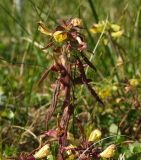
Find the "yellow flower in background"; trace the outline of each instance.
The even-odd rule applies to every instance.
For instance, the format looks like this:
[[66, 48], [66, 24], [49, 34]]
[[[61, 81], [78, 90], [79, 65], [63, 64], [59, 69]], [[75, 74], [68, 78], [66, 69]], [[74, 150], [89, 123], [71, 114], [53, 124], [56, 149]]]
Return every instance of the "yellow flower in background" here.
[[118, 38], [122, 36], [124, 32], [122, 28], [120, 28], [122, 27], [116, 24], [112, 23], [110, 24], [111, 36], [114, 38]]
[[104, 150], [104, 151], [100, 153], [100, 156], [103, 158], [108, 158], [106, 159], [111, 158], [114, 156], [116, 150], [116, 146], [117, 145], [113, 144], [109, 146]]
[[124, 32], [123, 30], [119, 30], [121, 31], [111, 32], [111, 36], [114, 38], [118, 38], [122, 36]]
[[108, 30], [110, 25], [109, 21], [105, 20], [107, 21], [100, 21], [99, 23], [95, 24], [93, 24], [93, 25], [90, 29], [91, 32], [95, 34], [100, 33], [104, 30], [104, 27], [106, 32]]
[[93, 142], [97, 141], [101, 138], [102, 134], [100, 130], [96, 129], [92, 131], [88, 139], [88, 141], [93, 141]]
[[105, 32], [108, 31], [109, 31], [109, 32], [113, 38], [118, 38], [122, 36], [124, 31], [123, 30], [119, 25], [112, 23], [111, 23], [108, 21], [102, 21], [96, 24], [93, 24], [93, 25], [90, 29], [91, 32], [95, 34], [99, 33], [103, 33], [102, 32], [104, 29], [105, 26]]
[[93, 25], [90, 29], [91, 32], [95, 34], [100, 33], [102, 32], [104, 28], [104, 24], [103, 23], [99, 23], [97, 24], [93, 24]]
[[75, 27], [82, 27], [83, 26], [82, 21], [82, 20], [78, 18], [74, 18], [71, 20], [71, 24]]
[[67, 33], [62, 31], [57, 31], [53, 33], [53, 37], [55, 40], [55, 41], [60, 43], [61, 42], [65, 41], [67, 38]]
[[132, 79], [130, 79], [129, 82], [131, 86], [135, 87], [139, 85], [139, 80], [134, 78]]
[[113, 94], [114, 94], [114, 91], [115, 93], [118, 89], [118, 86], [116, 84], [108, 82], [110, 83], [107, 84], [106, 82], [105, 84], [101, 86], [97, 86], [96, 89], [97, 92], [101, 99], [103, 99], [103, 100], [109, 97]]
[[111, 94], [112, 88], [108, 87], [109, 88], [104, 88], [100, 90], [99, 89], [98, 95], [103, 99], [104, 99], [110, 96]]
[[124, 32], [122, 28], [121, 30], [121, 27], [119, 25], [115, 24], [111, 24], [110, 26], [111, 30], [112, 30], [111, 35], [113, 38], [117, 38], [122, 36]]
[[110, 26], [113, 31], [116, 32], [122, 29], [121, 28], [119, 25], [115, 24], [111, 24]]
[[49, 144], [47, 144], [40, 149], [40, 150], [35, 153], [34, 157], [37, 159], [41, 159], [48, 156], [49, 154], [50, 156], [50, 151]]

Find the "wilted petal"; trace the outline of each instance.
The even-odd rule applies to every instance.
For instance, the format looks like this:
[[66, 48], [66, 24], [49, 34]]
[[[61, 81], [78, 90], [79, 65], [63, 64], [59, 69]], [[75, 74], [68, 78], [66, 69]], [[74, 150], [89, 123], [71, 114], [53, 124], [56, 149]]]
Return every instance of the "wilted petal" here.
[[53, 129], [50, 130], [46, 132], [45, 131], [45, 135], [50, 137], [57, 138], [57, 131]]
[[52, 33], [53, 32], [50, 32], [42, 22], [38, 22], [39, 25], [38, 30], [42, 33], [48, 35], [50, 35], [51, 37]]
[[75, 27], [82, 27], [83, 26], [82, 21], [82, 20], [78, 18], [74, 18], [72, 19], [71, 20], [71, 24]]

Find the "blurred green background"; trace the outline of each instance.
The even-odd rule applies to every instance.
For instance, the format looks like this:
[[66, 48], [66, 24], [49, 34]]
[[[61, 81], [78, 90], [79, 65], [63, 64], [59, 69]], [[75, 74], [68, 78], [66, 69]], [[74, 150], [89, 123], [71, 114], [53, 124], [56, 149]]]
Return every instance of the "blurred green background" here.
[[[109, 1], [101, 0], [39, 0], [0, 0], [0, 86], [0, 122], [1, 144], [0, 151], [1, 155], [10, 156], [14, 156], [23, 150], [29, 151], [38, 146], [38, 142], [37, 137], [41, 132], [45, 130], [45, 124], [46, 108], [49, 106], [52, 95], [51, 85], [55, 78], [54, 75], [50, 75], [40, 88], [36, 86], [39, 79], [44, 70], [49, 67], [52, 63], [51, 55], [50, 51], [43, 52], [40, 46], [45, 46], [49, 39], [38, 31], [38, 22], [43, 21], [49, 29], [53, 29], [58, 24], [58, 20], [63, 19], [67, 19], [73, 17], [78, 17], [82, 19], [84, 23], [84, 30], [88, 45], [89, 50], [93, 51], [99, 39], [100, 35], [90, 33], [89, 29], [93, 24], [108, 18], [109, 22], [120, 25], [124, 32], [123, 36], [106, 45], [103, 42], [104, 39], [100, 39], [94, 55], [90, 59], [99, 71], [95, 73], [90, 69], [87, 70], [87, 76], [93, 79], [93, 85], [99, 95], [104, 101], [106, 105], [104, 109], [96, 103], [85, 88], [86, 87], [76, 88], [76, 96], [79, 97], [76, 102], [77, 106], [73, 115], [82, 117], [87, 133], [91, 132], [92, 128], [96, 127], [100, 128], [105, 136], [112, 133], [117, 133], [129, 135], [134, 139], [141, 140], [141, 136], [140, 132], [141, 128], [141, 102], [140, 104], [141, 96], [141, 46], [141, 0], [107, 0]], [[55, 127], [55, 117], [53, 117], [50, 124], [50, 128]], [[70, 127], [72, 132], [78, 132]], [[58, 109], [54, 115], [60, 110]]]

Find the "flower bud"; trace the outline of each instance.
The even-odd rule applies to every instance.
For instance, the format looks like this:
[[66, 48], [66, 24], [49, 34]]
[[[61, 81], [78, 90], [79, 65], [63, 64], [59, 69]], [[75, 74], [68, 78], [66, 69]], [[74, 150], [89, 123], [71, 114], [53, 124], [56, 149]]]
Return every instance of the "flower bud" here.
[[117, 145], [113, 144], [109, 146], [108, 146], [104, 151], [100, 153], [100, 156], [103, 158], [110, 158], [114, 156], [116, 150], [116, 146]]
[[88, 141], [94, 141], [94, 142], [99, 140], [100, 139], [102, 134], [100, 130], [96, 129], [92, 131], [89, 137]]
[[34, 156], [36, 159], [40, 159], [45, 157], [49, 155], [50, 153], [49, 148], [49, 144], [46, 144], [46, 145], [42, 147], [39, 151], [36, 152]]

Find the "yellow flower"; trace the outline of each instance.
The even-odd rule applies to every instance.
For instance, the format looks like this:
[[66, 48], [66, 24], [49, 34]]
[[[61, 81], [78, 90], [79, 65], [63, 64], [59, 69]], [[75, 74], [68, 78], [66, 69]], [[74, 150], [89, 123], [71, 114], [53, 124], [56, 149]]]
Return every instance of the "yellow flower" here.
[[82, 27], [83, 26], [82, 21], [82, 20], [78, 18], [74, 18], [71, 20], [71, 24], [75, 27]]
[[39, 151], [35, 153], [34, 157], [37, 159], [40, 159], [48, 156], [49, 155], [50, 155], [49, 145], [47, 143], [46, 145], [42, 147]]
[[53, 37], [55, 41], [60, 43], [61, 42], [65, 41], [67, 38], [67, 33], [63, 31], [56, 31], [53, 33], [47, 29], [47, 27], [41, 22], [37, 23], [39, 24], [38, 30], [42, 33], [46, 35], [53, 36]]
[[102, 134], [100, 130], [96, 129], [92, 131], [89, 137], [88, 141], [94, 141], [94, 142], [99, 140], [100, 139]]
[[134, 78], [132, 79], [130, 79], [129, 82], [131, 86], [135, 87], [139, 85], [139, 80]]
[[118, 38], [122, 36], [124, 32], [123, 30], [118, 30], [120, 31], [112, 32], [111, 31], [111, 36], [114, 38]]
[[99, 91], [98, 93], [101, 98], [104, 99], [105, 99], [111, 95], [111, 88], [109, 87], [105, 87], [107, 88], [104, 88], [100, 90]]
[[116, 150], [116, 146], [117, 145], [113, 144], [109, 146], [108, 146], [104, 151], [100, 153], [100, 156], [103, 158], [110, 158], [114, 156]]
[[104, 27], [104, 25], [100, 23], [99, 24], [95, 24], [91, 27], [93, 28], [90, 28], [90, 31], [95, 34], [97, 33], [101, 33], [103, 31]]
[[61, 42], [65, 41], [67, 38], [67, 33], [62, 31], [56, 31], [55, 33], [54, 31], [53, 37], [55, 40], [55, 41], [60, 43]]
[[96, 24], [93, 24], [92, 28], [90, 28], [90, 31], [95, 34], [97, 33], [101, 33], [104, 29], [105, 27], [105, 32], [108, 31], [112, 32], [111, 33], [111, 36], [114, 38], [118, 38], [122, 36], [124, 31], [123, 31], [119, 25], [112, 23], [111, 23], [108, 21], [102, 21]]
[[105, 31], [107, 31], [109, 29], [110, 25], [111, 24], [107, 21], [102, 21], [96, 24], [93, 24], [92, 28], [90, 28], [90, 31], [95, 34], [97, 33], [101, 33], [105, 27]]
[[113, 31], [116, 32], [122, 29], [121, 28], [119, 25], [115, 24], [111, 24], [110, 26]]

